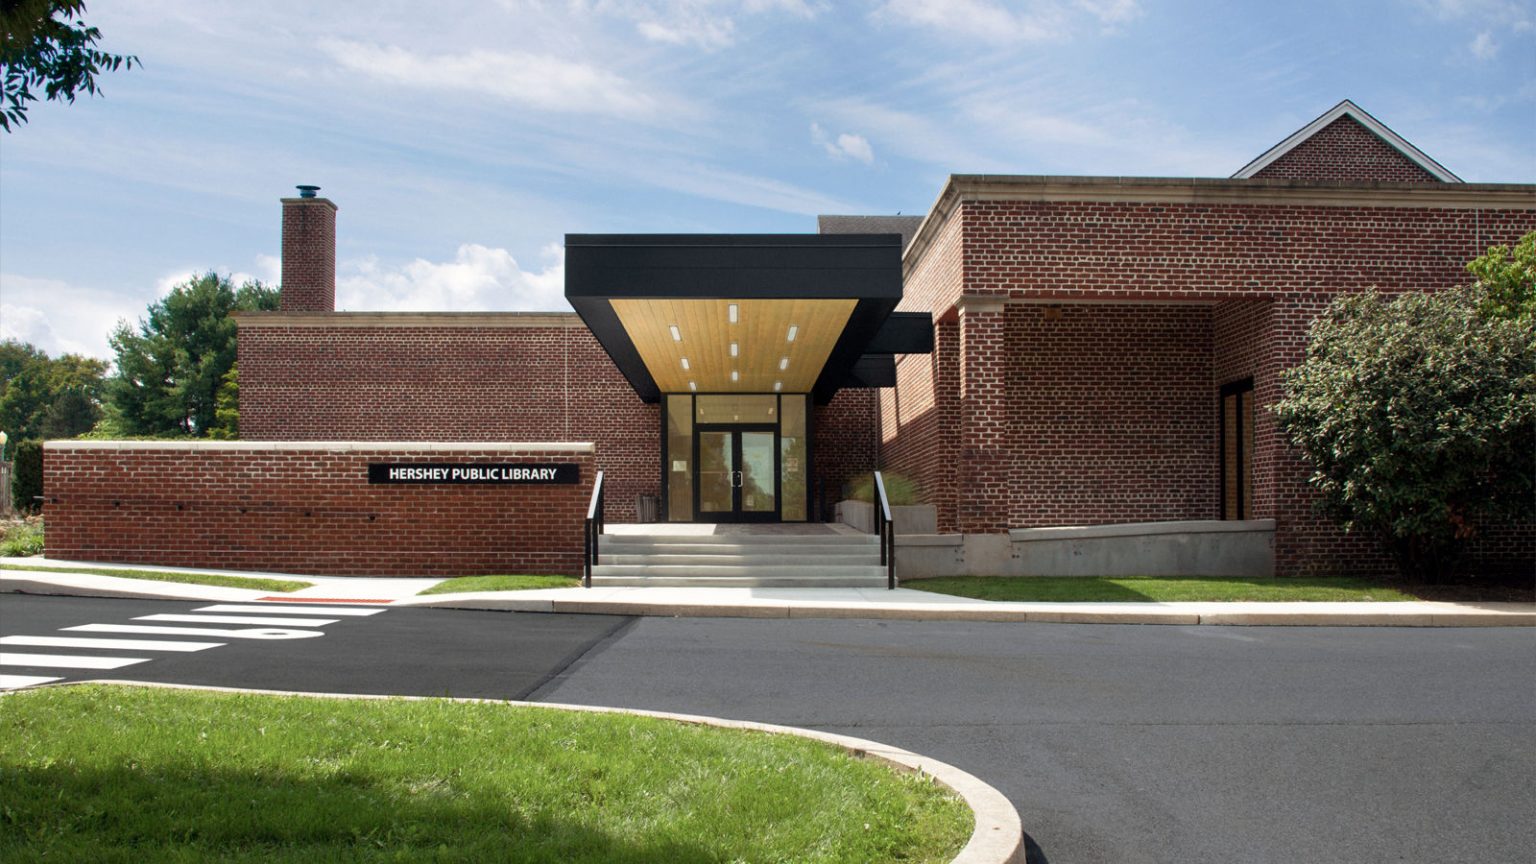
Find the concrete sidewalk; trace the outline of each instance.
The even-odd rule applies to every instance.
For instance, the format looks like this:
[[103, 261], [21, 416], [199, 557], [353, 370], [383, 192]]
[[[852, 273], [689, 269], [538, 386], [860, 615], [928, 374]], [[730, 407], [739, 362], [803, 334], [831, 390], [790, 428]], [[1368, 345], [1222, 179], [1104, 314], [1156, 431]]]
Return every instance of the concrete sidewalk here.
[[[1103, 603], [1002, 602], [979, 600], [901, 588], [893, 591], [869, 588], [652, 588], [646, 587], [572, 588], [417, 596], [440, 579], [341, 577], [93, 564], [36, 559], [0, 558], [0, 563], [49, 567], [48, 571], [0, 571], [0, 592], [21, 590], [87, 596], [129, 596], [195, 600], [254, 602], [335, 602], [464, 609], [679, 617], [834, 618], [1124, 624], [1333, 626], [1536, 626], [1536, 603], [1370, 602], [1247, 602]], [[209, 573], [312, 582], [312, 586], [290, 594], [74, 573], [71, 568], [135, 569]]]

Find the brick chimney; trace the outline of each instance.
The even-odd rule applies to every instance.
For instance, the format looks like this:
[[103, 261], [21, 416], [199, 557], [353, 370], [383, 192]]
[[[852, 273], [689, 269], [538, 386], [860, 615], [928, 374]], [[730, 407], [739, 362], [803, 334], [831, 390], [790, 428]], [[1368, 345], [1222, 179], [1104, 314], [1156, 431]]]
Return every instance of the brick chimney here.
[[316, 196], [319, 186], [297, 186], [299, 197], [283, 199], [280, 310], [286, 312], [331, 312], [335, 310], [335, 215], [338, 207], [330, 200]]

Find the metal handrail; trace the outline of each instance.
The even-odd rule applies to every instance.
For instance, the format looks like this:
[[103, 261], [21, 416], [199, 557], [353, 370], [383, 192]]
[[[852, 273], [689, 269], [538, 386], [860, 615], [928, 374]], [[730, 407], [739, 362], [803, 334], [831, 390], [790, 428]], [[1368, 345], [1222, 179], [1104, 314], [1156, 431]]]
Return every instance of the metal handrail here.
[[874, 471], [874, 483], [880, 511], [877, 517], [878, 534], [880, 539], [881, 563], [887, 569], [887, 590], [894, 590], [897, 586], [895, 558], [895, 538], [894, 523], [881, 471]]
[[604, 472], [600, 470], [595, 473], [594, 486], [584, 524], [584, 546], [582, 582], [584, 588], [590, 588], [592, 581], [592, 569], [599, 564], [599, 539], [603, 532]]

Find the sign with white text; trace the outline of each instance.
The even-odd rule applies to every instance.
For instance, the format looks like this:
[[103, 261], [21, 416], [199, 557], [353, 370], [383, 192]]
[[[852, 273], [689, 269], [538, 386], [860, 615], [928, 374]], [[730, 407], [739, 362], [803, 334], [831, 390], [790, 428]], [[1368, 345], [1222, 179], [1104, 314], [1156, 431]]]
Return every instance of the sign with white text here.
[[370, 484], [490, 484], [494, 485], [575, 484], [580, 482], [579, 465], [572, 463], [406, 463], [369, 463], [368, 478]]

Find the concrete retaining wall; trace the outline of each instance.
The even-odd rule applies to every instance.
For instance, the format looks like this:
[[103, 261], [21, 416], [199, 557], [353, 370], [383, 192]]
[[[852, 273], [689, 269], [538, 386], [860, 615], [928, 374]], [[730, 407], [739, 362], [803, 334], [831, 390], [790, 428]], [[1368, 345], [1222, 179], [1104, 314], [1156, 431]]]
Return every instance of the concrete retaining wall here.
[[1016, 529], [1003, 534], [897, 535], [897, 568], [900, 578], [963, 575], [1058, 576], [1222, 576], [1267, 577], [1274, 575], [1274, 519], [1153, 522], [1110, 525]]

